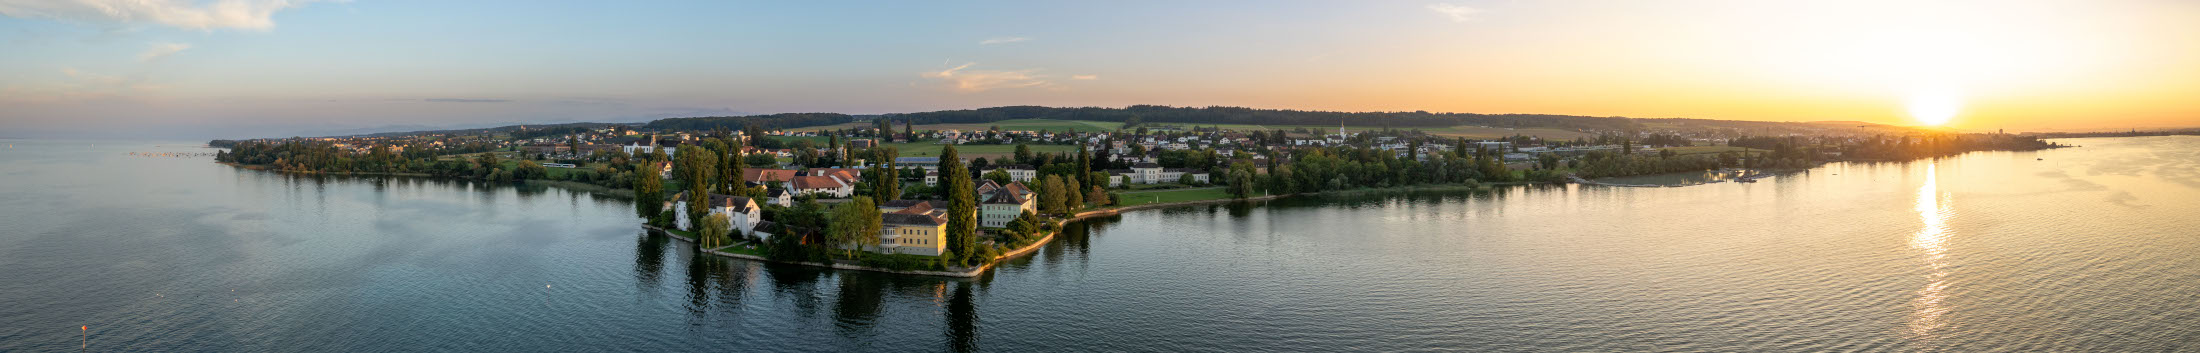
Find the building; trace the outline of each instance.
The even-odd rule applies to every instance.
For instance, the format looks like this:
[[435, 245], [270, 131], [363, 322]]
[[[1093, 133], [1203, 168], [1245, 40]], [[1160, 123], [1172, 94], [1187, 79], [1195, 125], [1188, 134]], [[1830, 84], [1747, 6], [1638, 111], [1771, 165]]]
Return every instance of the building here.
[[907, 167], [911, 166], [920, 167], [930, 171], [938, 170], [941, 160], [937, 157], [898, 157], [894, 159], [894, 164], [898, 167]]
[[939, 180], [939, 176], [937, 171], [929, 171], [929, 170], [925, 172], [924, 181], [924, 185], [928, 187], [937, 187]]
[[986, 180], [977, 187], [976, 192], [980, 202], [979, 223], [981, 227], [999, 228], [1027, 212], [1036, 212], [1035, 195], [1021, 182], [1013, 182], [1005, 186]]
[[835, 176], [796, 176], [786, 188], [793, 193], [798, 194], [817, 195], [821, 197], [836, 198], [847, 198], [853, 194], [853, 180], [842, 180]]
[[933, 208], [930, 201], [922, 200], [910, 200], [904, 199], [902, 200], [891, 200], [880, 203], [879, 207], [882, 212], [894, 212], [912, 208], [919, 208], [928, 209]]
[[768, 204], [776, 205], [782, 207], [792, 207], [792, 194], [782, 187], [777, 189], [771, 189], [766, 192], [766, 199]]
[[[761, 220], [760, 209], [754, 201], [746, 197], [718, 194], [708, 194], [708, 210], [711, 215], [726, 214], [732, 227], [736, 234], [750, 234]], [[676, 225], [681, 229], [694, 229], [694, 220], [689, 219], [686, 209], [688, 195], [685, 191], [674, 196], [672, 205], [676, 219]]]
[[774, 182], [783, 183], [792, 181], [799, 173], [795, 170], [779, 169], [751, 168], [742, 169], [743, 181], [753, 185], [767, 185]]
[[928, 203], [920, 202], [888, 212], [882, 212], [880, 242], [875, 248], [864, 250], [882, 253], [938, 256], [945, 252], [947, 219], [945, 217], [945, 210], [931, 208]]
[[997, 171], [1002, 171], [1010, 176], [1011, 182], [1029, 182], [1035, 179], [1037, 170], [1028, 165], [1012, 164], [1007, 165], [1000, 165], [986, 172]]
[[1124, 169], [1110, 170], [1109, 186], [1114, 187], [1119, 186], [1124, 183], [1143, 184], [1171, 183], [1176, 182], [1186, 175], [1190, 175], [1195, 183], [1208, 183], [1210, 179], [1206, 172], [1194, 169], [1184, 168], [1163, 168], [1153, 163], [1137, 163], [1130, 169]]

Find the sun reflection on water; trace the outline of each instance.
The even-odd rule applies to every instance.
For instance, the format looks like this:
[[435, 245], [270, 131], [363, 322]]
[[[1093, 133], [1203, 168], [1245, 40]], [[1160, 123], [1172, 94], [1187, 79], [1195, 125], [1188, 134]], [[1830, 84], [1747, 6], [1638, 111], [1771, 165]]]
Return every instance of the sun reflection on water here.
[[1928, 283], [1913, 301], [1914, 313], [1909, 325], [1910, 332], [1915, 338], [1926, 339], [1935, 337], [1939, 329], [1947, 325], [1943, 317], [1950, 309], [1945, 302], [1947, 298], [1946, 241], [1950, 233], [1946, 223], [1953, 215], [1950, 198], [1937, 192], [1937, 166], [1928, 164], [1926, 183], [1917, 191], [1915, 208], [1922, 222], [1922, 227], [1912, 237], [1910, 246], [1923, 252], [1926, 267], [1930, 272], [1926, 275]]

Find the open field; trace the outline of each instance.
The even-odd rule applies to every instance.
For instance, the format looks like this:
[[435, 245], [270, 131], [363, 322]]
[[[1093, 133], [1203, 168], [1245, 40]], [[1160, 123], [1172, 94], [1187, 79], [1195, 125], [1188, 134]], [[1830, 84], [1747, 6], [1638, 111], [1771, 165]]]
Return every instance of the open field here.
[[[1160, 191], [1132, 192], [1120, 192], [1120, 203], [1117, 207], [1126, 207], [1147, 204], [1207, 200], [1227, 199], [1232, 197], [1224, 187], [1212, 187], [1208, 188], [1183, 189]], [[1264, 194], [1252, 196], [1266, 196]]]
[[[965, 158], [986, 158], [990, 160], [994, 160], [1013, 155], [1016, 145], [956, 145], [959, 155]], [[944, 145], [928, 141], [905, 143], [888, 143], [883, 145], [898, 148], [901, 157], [937, 157]], [[1034, 153], [1066, 153], [1075, 151], [1078, 146], [1070, 145], [1042, 145], [1034, 144], [1029, 146]]]
[[[1442, 128], [1418, 127], [1396, 128], [1400, 130], [1409, 130], [1418, 129], [1432, 135], [1448, 137], [1460, 137], [1476, 139], [1490, 139], [1520, 135], [1536, 136], [1548, 139], [1563, 139], [1567, 140], [1586, 137], [1595, 137], [1591, 134], [1554, 128], [1508, 128], [1462, 125]], [[1150, 123], [1153, 126], [1173, 126], [1181, 128], [1202, 127], [1217, 127], [1228, 130], [1246, 131], [1257, 130], [1289, 130], [1301, 128], [1320, 129], [1325, 132], [1335, 132], [1339, 126], [1299, 125], [1271, 125]], [[1380, 130], [1384, 128], [1380, 126], [1348, 126], [1344, 129], [1355, 131], [1369, 131]]]
[[[916, 130], [960, 130], [964, 131], [983, 130], [997, 125], [1004, 130], [1046, 131], [1076, 131], [1080, 132], [1113, 131], [1123, 125], [1117, 122], [1039, 119], [1014, 119], [982, 124], [921, 124], [916, 126]], [[1488, 139], [1518, 135], [1538, 136], [1547, 139], [1571, 139], [1594, 136], [1586, 133], [1554, 128], [1509, 128], [1464, 125], [1459, 126], [1436, 128], [1417, 128], [1423, 131], [1438, 136]], [[1273, 125], [1227, 124], [1153, 123], [1147, 123], [1151, 127], [1173, 127], [1187, 129], [1194, 127], [1219, 127], [1225, 129], [1242, 131], [1261, 130], [1287, 130], [1299, 128], [1320, 129], [1333, 132], [1339, 127], [1332, 125]], [[868, 122], [852, 123], [793, 129], [800, 131], [812, 131], [864, 127], [869, 126]], [[1384, 129], [1380, 126], [1344, 126], [1350, 130], [1368, 131]], [[1399, 128], [1405, 131], [1416, 128]]]
[[1758, 153], [1769, 152], [1769, 150], [1729, 146], [1684, 146], [1682, 147], [1671, 147], [1663, 149], [1672, 151], [1677, 155], [1709, 154], [1713, 154], [1725, 152], [1754, 152]]
[[[1039, 119], [1010, 119], [990, 123], [968, 124], [920, 124], [915, 126], [915, 130], [957, 130], [966, 131], [985, 130], [995, 126], [1008, 131], [1037, 131], [1044, 130], [1052, 132], [1065, 131], [1090, 132], [1113, 131], [1123, 125], [1117, 122]], [[841, 124], [790, 129], [797, 131], [817, 131], [868, 127], [872, 124], [866, 121]], [[894, 125], [898, 132], [901, 125]]]

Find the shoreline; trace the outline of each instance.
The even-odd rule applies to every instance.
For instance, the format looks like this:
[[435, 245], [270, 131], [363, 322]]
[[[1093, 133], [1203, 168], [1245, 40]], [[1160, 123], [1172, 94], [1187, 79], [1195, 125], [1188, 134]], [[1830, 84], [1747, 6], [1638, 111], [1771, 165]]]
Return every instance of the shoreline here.
[[[478, 182], [487, 183], [491, 181], [453, 177], [441, 177], [430, 174], [422, 173], [374, 172], [334, 172], [298, 171], [275, 169], [262, 165], [239, 164], [230, 162], [215, 162], [219, 164], [249, 170], [298, 175], [331, 176], [363, 177], [384, 176], [407, 177], [442, 180]], [[631, 191], [572, 181], [539, 179], [523, 179], [515, 181], [515, 184], [541, 185], [547, 187], [554, 187], [597, 195], [620, 197], [632, 199]]]
[[[1096, 217], [1119, 215], [1123, 212], [1208, 204], [1228, 203], [1242, 201], [1266, 201], [1302, 194], [1288, 194], [1286, 195], [1272, 195], [1242, 199], [1223, 199], [1186, 201], [1156, 204], [1148, 204], [1081, 212], [1066, 218], [1055, 220], [1056, 231], [1022, 247], [1003, 253], [985, 264], [959, 271], [897, 270], [837, 263], [797, 262], [775, 260], [760, 256], [727, 252], [714, 249], [701, 250], [707, 254], [754, 261], [828, 268], [839, 270], [855, 270], [910, 275], [963, 278], [976, 278], [1007, 260], [1032, 253], [1041, 247], [1050, 243], [1060, 232], [1059, 227], [1069, 222]], [[643, 223], [642, 227], [692, 244], [696, 240]]]

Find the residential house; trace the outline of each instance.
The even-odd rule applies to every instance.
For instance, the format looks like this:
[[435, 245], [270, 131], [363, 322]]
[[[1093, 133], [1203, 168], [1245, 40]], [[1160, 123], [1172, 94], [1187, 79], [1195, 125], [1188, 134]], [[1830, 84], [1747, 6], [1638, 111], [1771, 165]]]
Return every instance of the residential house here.
[[981, 227], [1000, 228], [1026, 212], [1036, 212], [1035, 194], [1021, 182], [1013, 182], [1004, 186], [988, 180], [978, 186], [976, 193], [980, 201], [979, 219]]
[[[754, 201], [746, 197], [718, 194], [709, 194], [707, 202], [709, 214], [714, 215], [723, 214], [727, 215], [733, 229], [738, 234], [748, 234], [762, 221], [759, 207]], [[681, 229], [695, 229], [693, 221], [685, 211], [687, 206], [688, 196], [686, 191], [675, 195], [671, 207], [675, 207], [674, 212], [676, 219], [676, 225]]]
[[845, 181], [833, 176], [796, 176], [786, 188], [796, 194], [808, 194], [831, 198], [847, 198], [853, 194], [853, 181]]

